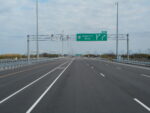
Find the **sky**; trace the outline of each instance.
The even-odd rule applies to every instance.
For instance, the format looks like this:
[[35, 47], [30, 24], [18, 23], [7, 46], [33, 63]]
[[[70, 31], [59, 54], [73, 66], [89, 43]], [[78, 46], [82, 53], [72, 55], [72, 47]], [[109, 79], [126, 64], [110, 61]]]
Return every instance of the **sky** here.
[[[108, 32], [109, 35], [116, 33], [116, 0], [39, 0], [39, 34], [59, 34], [63, 32], [67, 35], [70, 35], [78, 33], [99, 33], [104, 30]], [[28, 34], [32, 35], [36, 34], [36, 17], [35, 8], [36, 10], [35, 0], [0, 0], [1, 7], [0, 8], [0, 54], [12, 53], [16, 53], [25, 54], [27, 53], [27, 36]], [[130, 43], [130, 53], [150, 53], [150, 0], [118, 0], [119, 4], [119, 34], [125, 34], [129, 33]], [[109, 53], [115, 53], [115, 40], [108, 39], [108, 41], [104, 42], [78, 42], [74, 41], [64, 42], [64, 53], [76, 54], [80, 54], [92, 53], [96, 54]], [[62, 43], [58, 41], [49, 41], [47, 42], [39, 42], [40, 49], [40, 53], [46, 52], [53, 53], [62, 53]], [[126, 54], [126, 40], [122, 41], [119, 41], [119, 54]], [[31, 42], [30, 47], [31, 49], [31, 53], [35, 53], [35, 42]], [[70, 38], [75, 38], [74, 36]]]

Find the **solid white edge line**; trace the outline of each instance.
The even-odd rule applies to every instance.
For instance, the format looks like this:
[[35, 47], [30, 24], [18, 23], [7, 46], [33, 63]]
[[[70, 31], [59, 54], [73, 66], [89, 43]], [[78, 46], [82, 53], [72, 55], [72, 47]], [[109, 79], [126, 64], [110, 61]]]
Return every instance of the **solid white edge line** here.
[[106, 76], [102, 73], [99, 74], [103, 77], [104, 77]]
[[150, 78], [150, 76], [149, 75], [141, 74], [141, 76], [148, 77]]
[[41, 100], [47, 93], [52, 87], [60, 77], [68, 68], [72, 63], [74, 61], [70, 61], [72, 62], [68, 64], [68, 65], [58, 76], [49, 86], [44, 92], [35, 102], [27, 111], [26, 113], [31, 113], [32, 111]]
[[49, 74], [56, 70], [60, 67], [68, 62], [68, 61], [56, 67], [47, 73], [37, 79], [25, 86], [19, 90], [15, 92], [7, 97], [1, 100], [0, 103], [1, 104], [9, 99], [22, 91], [32, 85], [40, 80]]
[[134, 102], [135, 101], [145, 108], [146, 110], [150, 111], [150, 108], [143, 103], [139, 100], [136, 98], [134, 98]]

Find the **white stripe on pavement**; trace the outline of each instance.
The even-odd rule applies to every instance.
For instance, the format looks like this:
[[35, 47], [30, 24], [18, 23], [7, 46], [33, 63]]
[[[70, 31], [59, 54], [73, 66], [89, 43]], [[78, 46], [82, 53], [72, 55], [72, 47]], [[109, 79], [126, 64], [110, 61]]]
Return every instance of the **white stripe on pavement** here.
[[134, 101], [135, 101], [145, 108], [146, 110], [150, 111], [150, 108], [143, 103], [139, 100], [135, 98], [134, 97]]
[[56, 70], [63, 65], [67, 63], [67, 62], [64, 63], [56, 67], [47, 73], [35, 80], [29, 84], [25, 86], [19, 90], [15, 92], [7, 97], [1, 100], [0, 103], [1, 104], [9, 99], [22, 91], [32, 85], [40, 80], [48, 75]]
[[44, 92], [36, 101], [27, 111], [26, 113], [31, 113], [32, 111], [41, 100], [52, 87], [60, 77], [68, 68], [72, 63], [73, 62], [72, 60], [70, 64], [69, 62], [69, 64], [58, 76], [50, 85]]
[[106, 76], [102, 73], [99, 74], [103, 77], [104, 77]]
[[150, 78], [150, 75], [141, 74], [141, 76], [148, 77]]

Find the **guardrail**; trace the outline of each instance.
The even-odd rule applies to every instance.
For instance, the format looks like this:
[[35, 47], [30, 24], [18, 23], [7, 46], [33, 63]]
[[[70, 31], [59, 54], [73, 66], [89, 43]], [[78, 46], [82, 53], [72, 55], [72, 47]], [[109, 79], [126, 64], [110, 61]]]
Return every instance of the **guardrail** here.
[[145, 66], [150, 66], [150, 62], [141, 61], [131, 60], [125, 60], [119, 59], [121, 60], [115, 59], [113, 59], [113, 61], [121, 63], [131, 64]]
[[58, 59], [60, 58], [39, 58], [38, 60], [34, 58], [29, 60], [25, 59], [21, 59], [17, 60], [11, 59], [4, 59], [0, 60], [0, 71], [6, 70], [19, 68], [25, 66], [31, 65], [35, 64], [42, 63], [53, 60]]
[[109, 60], [111, 59], [102, 58], [98, 58], [98, 59], [108, 61], [122, 63], [135, 65], [144, 66], [150, 67], [150, 62], [142, 61], [132, 60], [118, 59], [113, 59]]

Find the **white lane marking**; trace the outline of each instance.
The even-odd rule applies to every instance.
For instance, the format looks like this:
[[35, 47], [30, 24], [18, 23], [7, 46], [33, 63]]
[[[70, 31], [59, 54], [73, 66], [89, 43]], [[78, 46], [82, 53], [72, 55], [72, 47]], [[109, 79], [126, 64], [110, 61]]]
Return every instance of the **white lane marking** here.
[[41, 100], [52, 87], [60, 77], [68, 68], [72, 63], [73, 62], [72, 60], [70, 64], [69, 62], [69, 64], [58, 76], [49, 86], [44, 92], [35, 102], [27, 111], [26, 113], [31, 113], [32, 111]]
[[150, 108], [146, 105], [136, 98], [134, 98], [134, 102], [135, 101], [145, 108], [146, 110], [150, 111]]
[[60, 69], [61, 70], [65, 68], [66, 67], [59, 67], [56, 69]]
[[103, 77], [104, 77], [106, 76], [102, 73], [99, 74]]
[[150, 75], [141, 74], [141, 76], [148, 77], [150, 78]]
[[[23, 72], [32, 71], [34, 70], [32, 69], [38, 69], [36, 68], [42, 67], [50, 64], [48, 63], [49, 64], [44, 64], [30, 68], [31, 69], [23, 69], [22, 71], [18, 71], [13, 73], [10, 73], [5, 75], [1, 75], [0, 78], [3, 78], [8, 77], [12, 75], [18, 74]], [[51, 64], [55, 63], [56, 62], [51, 62]], [[33, 64], [33, 66], [34, 66], [34, 65]]]
[[1, 104], [9, 99], [22, 91], [32, 85], [37, 82], [43, 78], [56, 70], [63, 65], [67, 63], [67, 62], [64, 63], [56, 67], [47, 73], [37, 79], [25, 86], [19, 90], [15, 92], [7, 97], [1, 100], [0, 103]]

